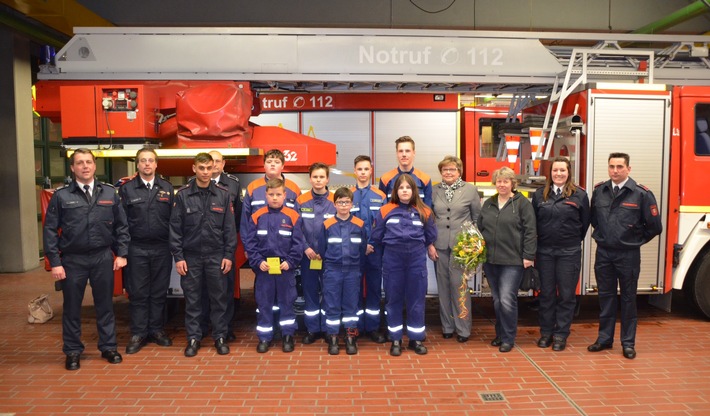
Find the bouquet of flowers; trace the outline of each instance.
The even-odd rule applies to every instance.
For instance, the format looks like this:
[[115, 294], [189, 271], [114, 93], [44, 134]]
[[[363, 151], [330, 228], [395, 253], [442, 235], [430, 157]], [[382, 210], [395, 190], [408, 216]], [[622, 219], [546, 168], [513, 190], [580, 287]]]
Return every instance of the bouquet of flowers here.
[[453, 256], [455, 263], [463, 269], [461, 286], [459, 288], [459, 310], [460, 308], [459, 318], [466, 318], [468, 315], [468, 310], [465, 305], [466, 296], [468, 296], [468, 281], [478, 268], [486, 259], [486, 246], [482, 235], [474, 223], [466, 221], [461, 225], [461, 230], [457, 236], [457, 241], [452, 251]]

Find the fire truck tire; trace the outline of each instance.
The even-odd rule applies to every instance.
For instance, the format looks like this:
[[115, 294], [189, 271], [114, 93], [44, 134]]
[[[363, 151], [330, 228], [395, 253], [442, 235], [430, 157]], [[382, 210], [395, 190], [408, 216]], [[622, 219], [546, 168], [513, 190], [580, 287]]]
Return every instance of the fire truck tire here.
[[703, 254], [698, 258], [692, 267], [688, 276], [690, 278], [685, 287], [685, 292], [686, 296], [691, 302], [693, 306], [696, 310], [710, 320], [710, 250], [705, 250]]

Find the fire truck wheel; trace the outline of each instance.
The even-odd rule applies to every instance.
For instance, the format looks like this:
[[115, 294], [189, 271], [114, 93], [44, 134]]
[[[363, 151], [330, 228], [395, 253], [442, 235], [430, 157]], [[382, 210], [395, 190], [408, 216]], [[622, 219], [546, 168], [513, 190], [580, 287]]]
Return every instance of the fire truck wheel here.
[[690, 280], [685, 287], [686, 298], [690, 299], [696, 310], [710, 320], [710, 250], [705, 250], [704, 254], [698, 258], [688, 274]]

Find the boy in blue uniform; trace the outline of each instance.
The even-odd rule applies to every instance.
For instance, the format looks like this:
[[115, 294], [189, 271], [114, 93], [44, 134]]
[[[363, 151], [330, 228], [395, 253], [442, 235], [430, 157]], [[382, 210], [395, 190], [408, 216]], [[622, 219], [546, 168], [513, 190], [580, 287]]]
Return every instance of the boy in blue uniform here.
[[[296, 183], [284, 177], [283, 172], [285, 161], [285, 156], [279, 149], [270, 149], [264, 155], [264, 177], [256, 179], [247, 186], [243, 199], [242, 206], [242, 217], [239, 230], [241, 237], [245, 232], [245, 228], [244, 224], [248, 222], [254, 212], [263, 207], [267, 206], [266, 198], [267, 186], [267, 182], [272, 179], [280, 179], [284, 182], [285, 196], [284, 205], [297, 211], [296, 200], [301, 193], [300, 189]], [[276, 323], [275, 334], [275, 338], [280, 338], [281, 334], [278, 327], [279, 313], [277, 309], [273, 309], [274, 317], [273, 319]], [[248, 252], [245, 252], [248, 261]], [[257, 273], [256, 268], [253, 272]]]
[[[363, 251], [363, 267], [364, 279], [362, 279], [360, 301], [358, 328], [361, 333], [368, 335], [376, 343], [386, 343], [386, 338], [379, 330], [381, 326], [381, 315], [382, 259], [382, 246], [372, 246], [373, 253], [365, 256]], [[357, 182], [356, 186], [353, 190], [351, 213], [365, 223], [366, 242], [369, 239], [376, 215], [387, 199], [384, 193], [371, 185], [372, 167], [371, 157], [364, 155], [358, 155], [354, 161], [354, 171]]]
[[270, 179], [266, 185], [266, 199], [267, 205], [254, 212], [248, 220], [242, 222], [242, 237], [249, 263], [256, 273], [255, 288], [255, 296], [258, 310], [257, 321], [257, 333], [259, 340], [256, 352], [263, 353], [268, 352], [274, 333], [274, 316], [272, 311], [275, 305], [280, 309], [280, 324], [283, 336], [282, 352], [292, 352], [294, 348], [294, 334], [297, 326], [293, 306], [297, 294], [296, 289], [295, 270], [301, 259], [305, 243], [301, 229], [301, 220], [297, 212], [285, 206], [286, 192], [284, 181], [280, 179]]
[[322, 247], [319, 247], [318, 240], [325, 220], [335, 215], [335, 209], [332, 193], [328, 191], [327, 186], [329, 179], [329, 167], [322, 163], [315, 163], [309, 167], [310, 182], [312, 186], [312, 190], [301, 195], [296, 200], [302, 220], [303, 233], [306, 243], [304, 250], [304, 255], [301, 262], [301, 279], [305, 301], [305, 315], [304, 320], [307, 332], [302, 341], [305, 344], [310, 344], [320, 337], [325, 327], [325, 315], [321, 307], [321, 288], [322, 268], [315, 263], [322, 261], [321, 252]]
[[324, 269], [322, 282], [323, 298], [326, 320], [328, 352], [331, 356], [339, 354], [338, 339], [342, 315], [342, 323], [346, 331], [346, 353], [350, 355], [357, 353], [356, 339], [358, 335], [358, 304], [362, 257], [365, 250], [366, 238], [364, 222], [350, 213], [353, 196], [352, 191], [346, 188], [338, 188], [334, 195], [337, 214], [325, 221], [319, 240], [319, 244], [324, 262]]

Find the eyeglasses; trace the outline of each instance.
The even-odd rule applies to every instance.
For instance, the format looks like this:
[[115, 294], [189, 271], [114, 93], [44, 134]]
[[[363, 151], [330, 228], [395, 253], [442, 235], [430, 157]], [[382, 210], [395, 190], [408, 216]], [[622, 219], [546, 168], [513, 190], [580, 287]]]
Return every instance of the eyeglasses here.
[[340, 201], [336, 201], [336, 204], [340, 206], [347, 206], [353, 203], [351, 202], [353, 201], [342, 201], [338, 200]]
[[443, 173], [455, 173], [459, 170], [456, 168], [444, 168], [440, 171]]

